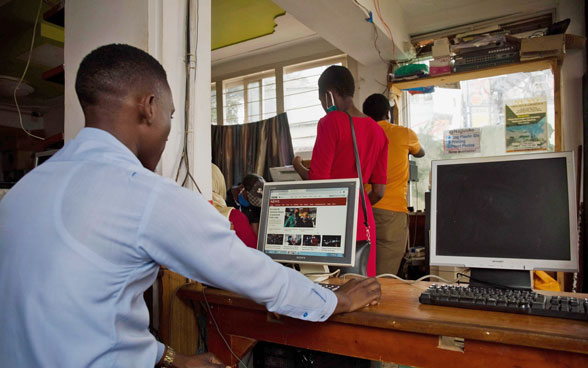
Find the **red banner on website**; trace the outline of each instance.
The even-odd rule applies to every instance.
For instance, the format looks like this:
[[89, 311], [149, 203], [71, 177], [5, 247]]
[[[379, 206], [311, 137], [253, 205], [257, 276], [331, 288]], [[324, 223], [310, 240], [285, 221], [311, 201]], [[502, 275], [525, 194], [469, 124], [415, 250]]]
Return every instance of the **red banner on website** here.
[[337, 197], [333, 198], [306, 198], [284, 199], [270, 199], [269, 204], [272, 207], [297, 207], [320, 206], [345, 206], [346, 204], [347, 198], [343, 197]]

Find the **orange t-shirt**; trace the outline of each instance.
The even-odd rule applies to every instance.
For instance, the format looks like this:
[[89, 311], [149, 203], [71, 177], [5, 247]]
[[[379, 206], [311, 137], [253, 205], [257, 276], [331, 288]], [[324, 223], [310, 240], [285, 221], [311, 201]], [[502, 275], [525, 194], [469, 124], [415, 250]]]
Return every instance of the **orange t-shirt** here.
[[384, 197], [373, 206], [375, 208], [407, 213], [408, 212], [406, 199], [409, 174], [409, 154], [417, 154], [421, 149], [421, 145], [415, 132], [408, 128], [392, 124], [385, 120], [377, 122], [384, 131], [389, 141], [388, 150], [387, 183]]

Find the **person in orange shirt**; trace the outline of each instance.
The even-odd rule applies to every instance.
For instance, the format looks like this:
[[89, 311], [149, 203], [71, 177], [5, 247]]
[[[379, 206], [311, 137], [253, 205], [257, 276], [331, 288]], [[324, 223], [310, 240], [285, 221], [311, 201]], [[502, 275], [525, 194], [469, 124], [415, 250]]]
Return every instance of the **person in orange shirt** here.
[[408, 222], [407, 193], [409, 174], [409, 153], [416, 157], [423, 157], [425, 153], [415, 132], [410, 129], [389, 122], [390, 112], [390, 104], [388, 98], [381, 94], [371, 94], [363, 104], [363, 113], [374, 119], [382, 128], [389, 141], [388, 150], [387, 182], [384, 197], [372, 207], [376, 226], [376, 271], [377, 275], [386, 273], [397, 274], [403, 257], [405, 253], [409, 235]]

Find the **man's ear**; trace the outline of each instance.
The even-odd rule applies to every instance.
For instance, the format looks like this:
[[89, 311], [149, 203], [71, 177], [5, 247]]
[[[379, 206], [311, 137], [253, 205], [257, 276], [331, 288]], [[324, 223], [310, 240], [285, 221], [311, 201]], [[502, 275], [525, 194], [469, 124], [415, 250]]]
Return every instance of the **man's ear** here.
[[146, 94], [141, 97], [140, 105], [139, 103], [140, 108], [140, 112], [141, 122], [146, 122], [150, 125], [152, 123], [155, 116], [155, 96], [152, 94]]

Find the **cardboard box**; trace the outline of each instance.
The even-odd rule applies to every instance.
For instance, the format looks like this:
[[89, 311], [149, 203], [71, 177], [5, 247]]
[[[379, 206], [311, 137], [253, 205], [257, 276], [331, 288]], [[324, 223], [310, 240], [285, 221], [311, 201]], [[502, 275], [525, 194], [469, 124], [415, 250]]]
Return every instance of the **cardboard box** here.
[[521, 60], [529, 60], [550, 57], [555, 57], [562, 58], [565, 53], [565, 34], [558, 34], [556, 35], [522, 39], [521, 43], [520, 56]]
[[430, 61], [429, 66], [430, 75], [432, 76], [437, 75], [447, 74], [451, 72], [451, 67], [450, 63], [451, 59], [450, 57], [445, 57], [443, 58], [435, 59]]
[[448, 57], [450, 56], [450, 54], [449, 42], [448, 38], [441, 38], [443, 39], [438, 39], [434, 41], [434, 45], [432, 47], [432, 55], [434, 59], [438, 59]]

